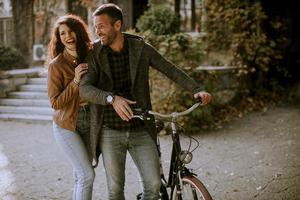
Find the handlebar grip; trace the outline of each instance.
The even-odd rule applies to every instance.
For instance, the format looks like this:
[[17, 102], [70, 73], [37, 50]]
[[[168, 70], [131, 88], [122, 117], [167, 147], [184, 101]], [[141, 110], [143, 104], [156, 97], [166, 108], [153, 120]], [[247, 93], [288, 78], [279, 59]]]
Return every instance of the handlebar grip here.
[[195, 102], [198, 103], [202, 104], [202, 98], [200, 97], [196, 98], [195, 97]]

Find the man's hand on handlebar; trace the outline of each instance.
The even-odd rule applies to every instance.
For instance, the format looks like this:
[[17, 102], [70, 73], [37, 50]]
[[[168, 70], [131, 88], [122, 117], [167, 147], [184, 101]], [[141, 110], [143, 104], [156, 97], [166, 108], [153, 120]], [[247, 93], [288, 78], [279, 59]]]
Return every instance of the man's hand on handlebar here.
[[200, 102], [201, 102], [202, 105], [206, 105], [207, 104], [211, 101], [212, 97], [210, 93], [204, 92], [202, 91], [194, 94], [194, 98], [198, 100]]
[[[135, 104], [136, 102], [125, 98], [120, 96], [115, 96], [115, 99], [112, 105], [114, 109], [117, 113], [123, 120], [128, 122], [134, 115], [134, 114], [130, 106], [130, 104]], [[211, 94], [203, 91], [199, 92], [194, 94], [194, 98], [200, 102], [202, 104], [200, 105], [205, 105], [209, 103], [211, 100], [212, 99]]]
[[125, 98], [120, 96], [115, 96], [115, 99], [112, 105], [114, 109], [117, 113], [124, 121], [128, 121], [132, 118], [133, 114], [133, 112], [131, 108], [130, 109], [130, 104], [135, 104], [136, 102]]

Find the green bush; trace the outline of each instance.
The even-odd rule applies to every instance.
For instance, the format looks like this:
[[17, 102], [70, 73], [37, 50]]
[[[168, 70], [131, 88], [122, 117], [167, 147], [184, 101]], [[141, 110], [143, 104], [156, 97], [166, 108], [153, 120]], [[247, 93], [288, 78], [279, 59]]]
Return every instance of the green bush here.
[[[261, 77], [265, 77], [271, 69], [270, 68], [282, 58], [281, 40], [286, 40], [282, 39], [272, 40], [266, 33], [263, 28], [265, 23], [268, 19], [259, 1], [252, 1], [226, 0], [211, 0], [209, 4], [206, 4], [207, 18], [206, 24], [208, 51], [213, 52], [227, 52], [232, 59], [228, 65], [239, 67], [238, 75], [248, 75], [252, 80], [253, 88], [262, 87]], [[283, 27], [278, 25], [277, 29]]]
[[179, 32], [180, 22], [178, 17], [172, 9], [168, 7], [164, 6], [157, 6], [153, 5], [149, 10], [145, 11], [145, 12], [138, 20], [136, 26], [139, 31], [144, 32], [149, 30], [155, 34], [155, 35], [159, 35], [174, 34]]
[[[219, 0], [211, 0], [209, 4], [205, 4], [206, 15], [205, 34], [201, 34], [201, 38], [193, 38], [185, 33], [174, 33], [162, 31], [168, 29], [169, 23], [154, 17], [153, 11], [146, 12], [143, 17], [138, 22], [137, 28], [142, 31], [141, 35], [161, 53], [165, 57], [181, 68], [191, 76], [205, 88], [205, 90], [213, 94], [213, 100], [208, 106], [202, 107], [180, 121], [188, 131], [194, 132], [198, 132], [202, 129], [214, 127], [221, 127], [222, 123], [230, 120], [234, 117], [240, 118], [243, 114], [260, 107], [264, 107], [265, 103], [259, 98], [256, 100], [250, 96], [252, 91], [258, 91], [263, 84], [252, 83], [259, 78], [265, 79], [265, 75], [270, 71], [271, 64], [275, 63], [282, 58], [282, 51], [280, 47], [286, 40], [286, 38], [271, 40], [262, 27], [268, 18], [265, 14], [259, 1]], [[153, 104], [153, 109], [162, 112], [167, 112], [184, 110], [193, 103], [193, 98], [191, 94], [167, 79], [156, 71], [150, 70], [151, 95]], [[225, 77], [215, 72], [196, 72], [195, 67], [202, 65], [226, 65], [239, 67]], [[227, 87], [236, 91], [235, 95], [227, 105], [222, 104], [218, 104], [217, 94], [224, 94], [222, 87]], [[226, 85], [222, 78], [234, 78], [236, 85], [233, 87], [232, 83]], [[274, 23], [274, 29], [281, 28], [278, 23]], [[159, 11], [159, 16], [165, 15], [165, 11]], [[257, 107], [255, 102], [259, 102]]]
[[28, 67], [20, 51], [12, 47], [4, 46], [0, 46], [0, 70], [7, 70], [24, 68]]

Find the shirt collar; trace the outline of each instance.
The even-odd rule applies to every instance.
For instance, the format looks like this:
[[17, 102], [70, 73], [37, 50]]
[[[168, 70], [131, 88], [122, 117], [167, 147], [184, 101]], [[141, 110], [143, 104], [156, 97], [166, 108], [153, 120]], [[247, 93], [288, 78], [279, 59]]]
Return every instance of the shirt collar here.
[[127, 51], [128, 49], [128, 42], [126, 37], [124, 37], [124, 45], [121, 51], [120, 52], [116, 52], [112, 50], [109, 46], [106, 46], [106, 48], [108, 52], [108, 53], [113, 54], [121, 54]]

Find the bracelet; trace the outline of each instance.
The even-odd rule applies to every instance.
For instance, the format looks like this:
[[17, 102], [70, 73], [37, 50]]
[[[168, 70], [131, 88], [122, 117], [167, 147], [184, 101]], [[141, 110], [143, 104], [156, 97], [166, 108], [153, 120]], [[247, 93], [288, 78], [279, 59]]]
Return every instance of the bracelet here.
[[79, 81], [74, 78], [73, 80], [75, 84], [79, 85], [80, 81]]

